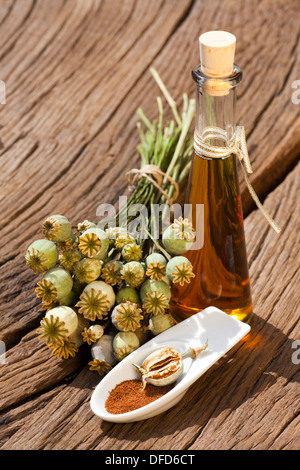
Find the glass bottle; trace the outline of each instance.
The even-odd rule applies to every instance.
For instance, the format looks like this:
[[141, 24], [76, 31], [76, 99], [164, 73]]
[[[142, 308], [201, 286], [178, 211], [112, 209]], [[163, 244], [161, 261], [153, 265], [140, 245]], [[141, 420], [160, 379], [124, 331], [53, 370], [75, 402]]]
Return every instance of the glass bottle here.
[[[188, 217], [196, 231], [196, 242], [191, 250], [184, 255], [192, 262], [195, 278], [181, 286], [177, 284], [172, 286], [171, 314], [178, 322], [210, 306], [214, 306], [242, 321], [249, 322], [252, 312], [252, 303], [247, 260], [242, 207], [239, 184], [237, 157], [232, 154], [228, 157], [215, 159], [208, 158], [195, 152], [192, 164], [186, 196], [186, 202], [190, 211]], [[200, 135], [211, 126], [224, 130], [228, 142], [234, 140], [236, 127], [235, 120], [236, 88], [242, 77], [242, 72], [238, 66], [234, 64], [232, 74], [227, 78], [206, 76], [198, 65], [193, 71], [192, 76], [197, 86], [196, 130]], [[228, 145], [225, 140], [214, 137], [205, 141], [218, 147]]]

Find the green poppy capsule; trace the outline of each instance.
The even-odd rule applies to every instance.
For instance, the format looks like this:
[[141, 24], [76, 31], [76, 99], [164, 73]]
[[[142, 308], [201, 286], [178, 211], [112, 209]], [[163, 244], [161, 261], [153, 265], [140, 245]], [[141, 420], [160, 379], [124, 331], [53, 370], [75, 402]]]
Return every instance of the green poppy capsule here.
[[38, 286], [36, 289], [37, 296], [42, 298], [44, 302], [56, 301], [60, 301], [64, 297], [68, 295], [71, 291], [73, 286], [73, 280], [69, 272], [62, 268], [56, 267], [57, 268], [52, 268], [45, 273], [42, 279], [38, 284]]
[[36, 275], [39, 272], [44, 272], [52, 268], [56, 265], [58, 258], [58, 250], [56, 244], [52, 241], [45, 239], [41, 239], [33, 242], [28, 248], [25, 255], [26, 264], [33, 270]]
[[46, 238], [55, 242], [62, 242], [71, 237], [71, 231], [72, 227], [69, 221], [65, 216], [61, 215], [51, 215], [44, 221], [42, 225], [42, 229], [43, 233]]

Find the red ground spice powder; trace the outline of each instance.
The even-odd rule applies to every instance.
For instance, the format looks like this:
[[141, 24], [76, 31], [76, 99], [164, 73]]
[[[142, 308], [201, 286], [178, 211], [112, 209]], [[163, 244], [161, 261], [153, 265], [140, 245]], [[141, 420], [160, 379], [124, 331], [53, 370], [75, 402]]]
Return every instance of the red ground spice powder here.
[[141, 381], [136, 379], [124, 381], [118, 384], [114, 389], [110, 391], [109, 395], [105, 403], [105, 407], [108, 412], [114, 414], [120, 414], [135, 410], [152, 402], [163, 396], [173, 388], [175, 384], [171, 384], [166, 386], [155, 386], [151, 384], [147, 384], [144, 390], [143, 389]]

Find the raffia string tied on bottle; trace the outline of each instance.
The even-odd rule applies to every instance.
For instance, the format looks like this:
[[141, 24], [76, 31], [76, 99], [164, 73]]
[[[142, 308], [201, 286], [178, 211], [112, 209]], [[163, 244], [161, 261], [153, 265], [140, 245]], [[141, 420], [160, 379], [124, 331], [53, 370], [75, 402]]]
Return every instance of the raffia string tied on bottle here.
[[[179, 194], [179, 187], [177, 183], [171, 176], [164, 172], [157, 166], [152, 164], [148, 164], [139, 169], [133, 169], [127, 172], [126, 175], [127, 181], [129, 185], [134, 187], [138, 182], [141, 178], [145, 178], [153, 184], [164, 196], [168, 202], [171, 207], [177, 198]], [[174, 187], [174, 195], [171, 199], [163, 188], [163, 181], [165, 177]]]
[[[265, 218], [276, 233], [280, 233], [281, 229], [272, 218], [261, 203], [249, 180], [247, 173], [251, 174], [253, 172], [250, 161], [246, 141], [244, 126], [237, 126], [234, 140], [228, 141], [227, 134], [223, 129], [216, 127], [207, 127], [201, 136], [196, 130], [194, 136], [194, 147], [196, 154], [210, 158], [225, 158], [233, 154], [237, 155], [242, 168], [244, 178], [251, 196], [259, 209]], [[225, 140], [226, 146], [214, 146], [205, 142], [210, 139], [220, 139]]]

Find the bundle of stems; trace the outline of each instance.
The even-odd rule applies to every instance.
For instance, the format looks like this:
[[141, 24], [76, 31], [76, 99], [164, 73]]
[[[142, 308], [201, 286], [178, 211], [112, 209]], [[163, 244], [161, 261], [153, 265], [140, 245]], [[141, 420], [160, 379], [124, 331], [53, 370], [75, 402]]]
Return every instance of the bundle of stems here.
[[[193, 152], [193, 139], [190, 133], [190, 127], [195, 114], [195, 99], [189, 99], [187, 93], [183, 94], [182, 112], [180, 116], [175, 102], [168, 91], [158, 73], [154, 68], [150, 68], [150, 72], [160, 89], [171, 109], [173, 118], [164, 125], [164, 116], [162, 98], [157, 96], [158, 118], [151, 122], [145, 115], [141, 108], [136, 111], [141, 121], [137, 123], [140, 140], [137, 149], [141, 157], [140, 169], [152, 164], [163, 172], [163, 179], [160, 187], [162, 191], [147, 178], [141, 177], [138, 181], [131, 196], [119, 211], [116, 217], [116, 225], [121, 226], [125, 224], [129, 226], [132, 217], [128, 216], [128, 212], [135, 203], [147, 208], [147, 225], [146, 230], [153, 232], [153, 225], [152, 208], [153, 204], [170, 204], [170, 200], [174, 203], [175, 189], [181, 192], [186, 184], [187, 178], [190, 170]], [[159, 238], [160, 227], [155, 227], [155, 238]], [[172, 180], [176, 182], [177, 187], [175, 188]], [[167, 193], [168, 199], [163, 195]], [[162, 213], [161, 219], [165, 218]]]

